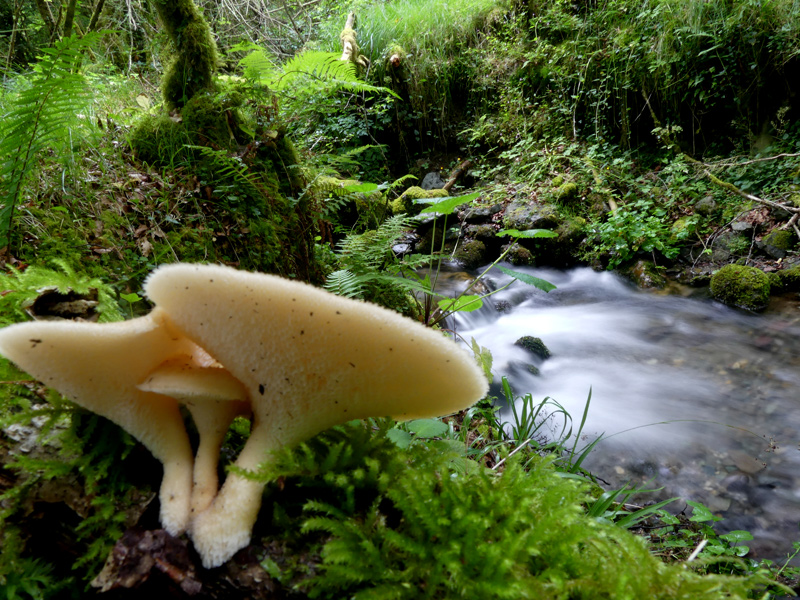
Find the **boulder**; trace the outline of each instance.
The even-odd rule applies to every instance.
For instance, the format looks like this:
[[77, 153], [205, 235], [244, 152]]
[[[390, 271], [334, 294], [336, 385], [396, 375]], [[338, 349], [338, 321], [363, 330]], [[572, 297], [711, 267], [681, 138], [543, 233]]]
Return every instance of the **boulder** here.
[[752, 311], [760, 311], [766, 308], [770, 295], [770, 279], [765, 273], [756, 268], [742, 265], [729, 264], [723, 267], [711, 277], [710, 288], [711, 296], [722, 303], [739, 308]]

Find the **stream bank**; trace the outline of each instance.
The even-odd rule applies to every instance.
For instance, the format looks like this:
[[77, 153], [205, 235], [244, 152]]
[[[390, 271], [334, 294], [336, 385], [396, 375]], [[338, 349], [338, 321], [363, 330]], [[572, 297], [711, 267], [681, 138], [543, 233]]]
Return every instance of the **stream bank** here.
[[[516, 395], [532, 394], [535, 401], [547, 396], [565, 406], [577, 423], [591, 391], [586, 443], [600, 435], [604, 437], [584, 465], [613, 490], [626, 485], [659, 490], [637, 498], [644, 503], [678, 496], [682, 499], [667, 507], [674, 514], [687, 509], [686, 500], [702, 503], [721, 518], [719, 531], [746, 530], [754, 534], [749, 557], [782, 561], [796, 539], [800, 515], [800, 454], [797, 445], [800, 418], [795, 403], [800, 385], [800, 300], [795, 293], [774, 297], [763, 315], [747, 314], [709, 299], [707, 290], [674, 285], [671, 293], [639, 289], [619, 275], [582, 268], [563, 270], [514, 267], [519, 270], [554, 283], [558, 288], [548, 293], [518, 283], [486, 299], [480, 311], [457, 314], [451, 326], [467, 341], [474, 338], [493, 353], [495, 380], [507, 375]], [[540, 337], [553, 355], [545, 360], [533, 357], [513, 342], [525, 335]], [[497, 289], [509, 281], [501, 272], [488, 275], [488, 289]], [[456, 292], [460, 277], [447, 278]], [[537, 375], [524, 366], [530, 363], [536, 367]]]

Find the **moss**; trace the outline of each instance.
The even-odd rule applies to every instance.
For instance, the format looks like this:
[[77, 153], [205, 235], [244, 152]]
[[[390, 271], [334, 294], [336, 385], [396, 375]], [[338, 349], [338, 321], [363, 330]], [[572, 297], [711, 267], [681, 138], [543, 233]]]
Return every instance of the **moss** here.
[[513, 265], [524, 265], [528, 266], [534, 264], [535, 258], [532, 252], [527, 248], [517, 243], [511, 245], [510, 250], [507, 245], [503, 249], [504, 252], [508, 248], [508, 253], [505, 258]]
[[770, 274], [771, 289], [775, 292], [800, 292], [800, 264]]
[[787, 251], [793, 248], [795, 244], [794, 233], [788, 230], [773, 230], [773, 231], [764, 236], [762, 240], [763, 243], [783, 251]]
[[515, 345], [523, 348], [529, 352], [542, 359], [546, 359], [550, 357], [551, 353], [544, 343], [540, 338], [532, 336], [523, 336], [517, 340], [514, 344]]
[[572, 244], [580, 240], [583, 236], [587, 223], [586, 218], [575, 216], [566, 218], [555, 230], [558, 235], [557, 241], [560, 243]]
[[457, 248], [454, 258], [462, 264], [466, 269], [472, 269], [477, 267], [486, 262], [486, 246], [482, 241], [476, 240], [468, 240]]
[[579, 194], [578, 186], [573, 182], [566, 182], [557, 188], [555, 195], [557, 200], [560, 202], [568, 203], [577, 199]]
[[186, 155], [185, 145], [192, 142], [183, 124], [175, 121], [167, 115], [144, 115], [134, 126], [128, 137], [128, 142], [135, 156], [140, 160], [149, 164], [162, 166], [174, 164], [175, 160]]
[[770, 290], [770, 281], [768, 276], [756, 268], [740, 265], [731, 264], [723, 267], [712, 276], [710, 287], [712, 297], [719, 301], [729, 305], [747, 310], [756, 311], [764, 310], [769, 302]]
[[168, 109], [179, 108], [200, 91], [214, 89], [213, 76], [219, 59], [215, 42], [208, 24], [192, 0], [155, 0], [154, 4], [161, 20], [176, 49], [176, 56], [165, 71], [162, 83], [162, 94]]

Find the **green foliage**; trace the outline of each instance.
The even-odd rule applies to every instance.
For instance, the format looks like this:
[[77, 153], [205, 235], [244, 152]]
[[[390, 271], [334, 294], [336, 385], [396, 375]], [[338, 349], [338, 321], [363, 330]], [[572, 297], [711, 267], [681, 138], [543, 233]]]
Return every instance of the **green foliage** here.
[[0, 326], [30, 319], [24, 308], [29, 305], [46, 289], [54, 288], [59, 294], [67, 294], [71, 292], [85, 296], [97, 290], [97, 310], [99, 322], [117, 321], [122, 319], [122, 314], [113, 289], [101, 279], [89, 277], [74, 270], [66, 261], [53, 258], [51, 262], [58, 270], [33, 265], [21, 271], [10, 271], [6, 274], [0, 274], [0, 288], [4, 293], [4, 300], [0, 307]]
[[[370, 79], [381, 85], [390, 85], [405, 98], [395, 115], [397, 129], [403, 132], [400, 143], [408, 149], [427, 148], [452, 136], [457, 113], [463, 106], [475, 67], [462, 49], [480, 40], [487, 23], [501, 4], [498, 0], [456, 0], [444, 3], [433, 0], [400, 0], [395, 2], [365, 5], [357, 10], [358, 21], [356, 28], [361, 52], [371, 61]], [[341, 14], [336, 13], [321, 27], [320, 44], [331, 50], [331, 44], [338, 44], [338, 35], [341, 28]], [[397, 47], [401, 47], [407, 57], [399, 68], [391, 67], [387, 60]]]
[[[442, 442], [413, 444], [402, 450], [385, 437], [390, 423], [382, 422], [377, 425], [354, 423], [334, 429], [295, 449], [280, 451], [268, 469], [268, 479], [280, 479], [283, 491], [275, 493], [274, 523], [287, 536], [287, 528], [301, 528], [309, 543], [322, 540], [322, 561], [313, 577], [296, 584], [314, 598], [546, 598], [743, 598], [754, 583], [744, 579], [698, 576], [686, 569], [665, 566], [652, 557], [640, 540], [621, 529], [586, 517], [581, 507], [587, 498], [585, 485], [558, 476], [549, 460], [530, 461], [527, 470], [511, 459], [504, 470], [453, 470], [455, 450]], [[298, 515], [291, 507], [300, 503], [303, 508]]]
[[396, 215], [384, 221], [377, 229], [360, 234], [352, 234], [345, 237], [338, 245], [338, 258], [341, 268], [328, 275], [324, 288], [328, 290], [346, 297], [363, 299], [389, 307], [405, 313], [413, 312], [413, 304], [409, 295], [410, 291], [420, 288], [412, 274], [414, 264], [397, 258], [392, 250], [394, 244], [411, 226], [411, 220], [404, 215]]
[[79, 129], [86, 126], [79, 117], [91, 101], [92, 93], [80, 68], [85, 51], [97, 45], [102, 34], [93, 33], [80, 38], [74, 36], [57, 41], [52, 48], [46, 48], [25, 85], [9, 102], [7, 111], [0, 120], [0, 195], [3, 199], [3, 205], [0, 209], [0, 249], [10, 245], [13, 221], [17, 206], [21, 199], [24, 184], [43, 156], [52, 151], [57, 156], [67, 148]]
[[605, 221], [595, 225], [592, 229], [598, 236], [596, 247], [601, 253], [607, 253], [610, 257], [608, 268], [614, 268], [632, 259], [639, 253], [653, 254], [657, 252], [669, 259], [675, 258], [679, 251], [667, 218], [667, 211], [648, 198], [638, 198], [633, 202], [622, 206]]

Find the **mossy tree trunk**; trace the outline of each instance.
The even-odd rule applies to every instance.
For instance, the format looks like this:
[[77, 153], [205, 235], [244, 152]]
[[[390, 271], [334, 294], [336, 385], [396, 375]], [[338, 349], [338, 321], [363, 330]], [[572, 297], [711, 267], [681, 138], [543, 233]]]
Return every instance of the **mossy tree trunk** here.
[[165, 72], [162, 84], [162, 94], [169, 109], [180, 108], [191, 98], [199, 92], [213, 89], [213, 77], [218, 61], [217, 49], [209, 25], [192, 0], [153, 0], [160, 18], [170, 38], [175, 46], [177, 54]]

